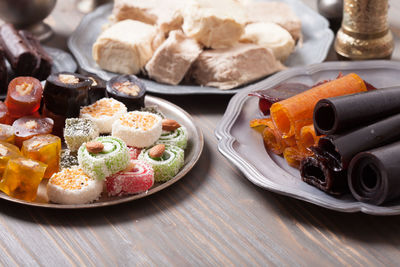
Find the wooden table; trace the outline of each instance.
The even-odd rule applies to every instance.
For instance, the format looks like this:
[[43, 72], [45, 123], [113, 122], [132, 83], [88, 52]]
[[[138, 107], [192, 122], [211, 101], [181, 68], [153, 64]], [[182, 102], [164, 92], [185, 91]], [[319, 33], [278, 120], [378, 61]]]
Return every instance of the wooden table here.
[[[287, 265], [291, 266], [330, 265], [341, 265], [364, 266], [371, 265], [398, 266], [400, 259], [400, 216], [383, 217], [371, 216], [359, 213], [351, 214], [336, 212], [261, 189], [251, 183], [218, 152], [214, 129], [222, 117], [229, 100], [229, 96], [191, 96], [181, 97], [171, 96], [165, 98], [187, 110], [201, 128], [205, 137], [205, 147], [200, 160], [188, 175], [169, 188], [147, 198], [112, 207], [87, 210], [54, 210], [28, 207], [0, 200], [0, 265], [33, 265], [62, 266], [67, 265], [114, 266], [151, 265], [155, 266], [172, 265], [182, 266], [261, 265]], [[48, 44], [66, 48], [65, 40], [77, 25], [83, 15], [74, 9], [74, 0], [59, 1], [54, 12], [47, 20], [54, 28], [57, 34]], [[391, 0], [390, 20], [397, 44], [393, 59], [400, 60], [400, 21], [399, 16], [400, 4]], [[316, 1], [307, 0], [314, 9]], [[331, 52], [328, 59], [335, 59], [335, 55]]]

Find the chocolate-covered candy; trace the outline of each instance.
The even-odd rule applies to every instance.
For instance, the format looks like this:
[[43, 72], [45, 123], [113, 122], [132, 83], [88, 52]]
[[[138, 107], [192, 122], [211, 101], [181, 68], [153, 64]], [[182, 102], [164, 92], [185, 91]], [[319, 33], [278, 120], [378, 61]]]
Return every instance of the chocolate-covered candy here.
[[102, 79], [100, 78], [96, 75], [87, 75], [88, 78], [92, 80], [92, 83], [89, 90], [89, 104], [92, 104], [98, 100], [103, 98], [106, 97], [106, 82]]
[[53, 73], [47, 78], [43, 93], [44, 99], [44, 103], [47, 109], [53, 113], [67, 117], [78, 117], [79, 115], [80, 108], [89, 104], [89, 100], [88, 95], [92, 80], [91, 80], [85, 76], [74, 73], [67, 72]]
[[144, 100], [146, 92], [146, 88], [145, 84], [141, 81], [134, 75], [122, 75], [111, 78], [107, 83], [106, 92], [108, 97], [112, 97], [125, 104], [129, 111], [138, 110], [145, 106], [144, 104]]
[[12, 24], [3, 24], [0, 28], [0, 45], [4, 48], [5, 54], [12, 67], [14, 71], [18, 76], [31, 75], [38, 68], [40, 63], [40, 59], [37, 53], [27, 45], [26, 41], [22, 38]]

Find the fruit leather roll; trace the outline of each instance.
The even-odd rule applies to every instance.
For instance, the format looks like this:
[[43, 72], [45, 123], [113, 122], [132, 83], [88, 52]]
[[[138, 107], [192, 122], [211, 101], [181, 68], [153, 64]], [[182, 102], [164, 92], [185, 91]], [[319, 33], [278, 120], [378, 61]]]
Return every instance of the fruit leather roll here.
[[303, 126], [300, 131], [299, 138], [296, 138], [298, 147], [303, 151], [307, 151], [311, 146], [317, 145], [320, 137], [316, 135], [314, 127], [311, 123], [310, 125]]
[[321, 137], [318, 143], [318, 147], [324, 156], [328, 158], [332, 168], [337, 171], [347, 169], [349, 162], [357, 153], [385, 145], [400, 139], [400, 114], [396, 114], [374, 123], [340, 135], [330, 135]]
[[284, 137], [290, 137], [296, 134], [296, 129], [300, 130], [302, 126], [314, 123], [313, 122], [313, 112], [315, 104], [321, 99], [331, 97], [355, 93], [367, 90], [365, 83], [359, 76], [351, 72], [350, 74], [329, 82], [322, 84], [295, 96], [291, 97], [287, 99], [273, 104], [270, 110], [271, 116], [275, 124]]
[[349, 166], [348, 175], [348, 182], [351, 192], [356, 199], [360, 201], [380, 205], [389, 201], [400, 197], [400, 166], [399, 162], [400, 156], [400, 142], [396, 142], [391, 144], [357, 154], [352, 160]]
[[6, 56], [12, 67], [15, 73], [20, 76], [29, 76], [39, 67], [40, 61], [39, 57], [36, 51], [32, 50], [23, 38], [19, 34], [12, 24], [3, 24], [0, 28], [0, 43], [4, 49]]
[[321, 100], [315, 105], [313, 119], [315, 128], [318, 135], [324, 134], [328, 135], [342, 132], [370, 122], [376, 121], [377, 119], [389, 116], [400, 112], [400, 87], [394, 87], [390, 88], [382, 89], [347, 95], [324, 99]]
[[52, 113], [66, 117], [78, 117], [82, 106], [87, 106], [89, 100], [88, 95], [89, 89], [93, 81], [82, 75], [67, 72], [53, 73], [47, 78], [43, 93], [44, 103], [48, 111], [51, 111]]
[[303, 159], [300, 163], [300, 168], [301, 176], [303, 181], [318, 188], [323, 191], [333, 195], [337, 195], [342, 194], [348, 191], [346, 171], [335, 171], [330, 168], [328, 163], [325, 158], [321, 157], [308, 157]]
[[27, 31], [21, 31], [23, 30], [19, 31], [20, 36], [23, 38], [28, 47], [38, 55], [40, 63], [39, 64], [37, 68], [33, 71], [32, 75], [36, 78], [40, 80], [45, 80], [51, 73], [53, 62], [53, 61], [49, 54], [44, 50], [39, 41], [39, 40], [30, 33]]
[[5, 55], [4, 50], [0, 44], [0, 94], [6, 94], [8, 85], [8, 73], [6, 65], [6, 59]]

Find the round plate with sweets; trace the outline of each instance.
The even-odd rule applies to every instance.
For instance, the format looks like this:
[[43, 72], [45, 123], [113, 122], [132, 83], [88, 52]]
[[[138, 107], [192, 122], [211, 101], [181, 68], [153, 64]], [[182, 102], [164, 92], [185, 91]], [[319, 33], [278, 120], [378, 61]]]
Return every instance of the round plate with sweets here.
[[312, 85], [324, 80], [335, 79], [341, 71], [344, 75], [354, 72], [377, 88], [393, 87], [400, 84], [398, 74], [400, 70], [400, 63], [393, 61], [378, 60], [374, 61], [346, 62], [326, 62], [305, 67], [294, 68], [281, 72], [266, 80], [260, 85], [255, 85], [248, 88], [235, 95], [231, 100], [224, 115], [215, 132], [219, 140], [218, 147], [220, 152], [234, 165], [239, 168], [246, 178], [256, 185], [271, 191], [315, 204], [319, 206], [338, 211], [351, 213], [356, 212], [361, 212], [374, 215], [400, 215], [400, 200], [395, 200], [380, 206], [360, 202], [353, 198], [350, 193], [338, 196], [332, 196], [302, 181], [299, 170], [290, 167], [282, 157], [264, 149], [262, 136], [248, 125], [251, 120], [259, 117], [258, 98], [253, 96], [247, 96], [251, 92], [271, 88], [284, 83], [300, 83], [308, 85]]
[[184, 165], [176, 175], [169, 181], [162, 183], [155, 183], [148, 191], [132, 195], [116, 196], [108, 196], [106, 192], [103, 192], [100, 198], [92, 203], [84, 204], [63, 204], [49, 203], [46, 191], [46, 187], [48, 179], [43, 179], [39, 187], [37, 196], [34, 202], [29, 202], [13, 198], [1, 192], [0, 193], [0, 198], [17, 203], [32, 206], [60, 209], [76, 209], [101, 207], [119, 204], [148, 196], [153, 194], [170, 186], [185, 176], [194, 166], [198, 160], [203, 150], [204, 142], [202, 131], [194, 122], [191, 116], [185, 111], [179, 107], [165, 100], [156, 97], [146, 96], [145, 101], [145, 107], [157, 106], [160, 111], [168, 118], [175, 120], [180, 124], [186, 127], [189, 136], [187, 146], [185, 152]]
[[[294, 51], [284, 63], [287, 67], [303, 66], [322, 62], [326, 57], [334, 37], [333, 33], [329, 28], [329, 23], [326, 19], [306, 5], [302, 1], [294, 0], [280, 0], [289, 5], [299, 18], [302, 24], [302, 41], [299, 41]], [[103, 25], [107, 23], [113, 7], [112, 4], [106, 4], [98, 8], [85, 16], [68, 41], [68, 46], [70, 50], [75, 57], [81, 69], [87, 72], [95, 74], [106, 81], [119, 74], [102, 70], [96, 63], [92, 57], [92, 47], [102, 30]], [[169, 85], [159, 83], [142, 75], [141, 78], [146, 85], [148, 92], [160, 94], [174, 95], [213, 94], [226, 94], [231, 95], [243, 90], [255, 83], [262, 83], [264, 79], [229, 90], [223, 90], [213, 87], [203, 86], [192, 84]], [[263, 1], [274, 1], [272, 0], [260, 0]]]

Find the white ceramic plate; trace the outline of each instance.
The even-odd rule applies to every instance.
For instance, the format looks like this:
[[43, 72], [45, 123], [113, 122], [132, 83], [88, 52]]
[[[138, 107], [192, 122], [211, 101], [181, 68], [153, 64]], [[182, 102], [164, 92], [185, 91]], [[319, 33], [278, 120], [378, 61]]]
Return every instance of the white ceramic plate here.
[[245, 176], [256, 185], [274, 192], [296, 198], [330, 209], [346, 212], [362, 212], [377, 215], [393, 215], [400, 214], [400, 200], [381, 206], [377, 206], [359, 202], [349, 194], [338, 197], [331, 196], [314, 187], [302, 182], [299, 171], [288, 166], [284, 159], [264, 149], [261, 135], [249, 127], [249, 120], [262, 116], [258, 110], [258, 98], [247, 96], [251, 91], [270, 88], [284, 82], [298, 82], [310, 85], [322, 80], [335, 78], [339, 72], [346, 74], [350, 72], [355, 72], [368, 82], [379, 88], [395, 86], [400, 86], [400, 62], [388, 61], [364, 61], [362, 62], [328, 62], [300, 68], [295, 68], [281, 72], [267, 79], [261, 84], [251, 86], [243, 90], [232, 98], [222, 119], [215, 133], [219, 141], [218, 148], [223, 155], [242, 171]]
[[169, 102], [156, 97], [146, 96], [145, 101], [146, 106], [157, 105], [164, 114], [169, 118], [174, 119], [187, 128], [189, 136], [188, 146], [185, 150], [185, 159], [184, 166], [174, 178], [164, 183], [156, 183], [151, 189], [146, 192], [128, 196], [114, 197], [108, 197], [104, 192], [98, 201], [87, 204], [65, 205], [49, 203], [47, 198], [46, 189], [47, 179], [43, 180], [39, 187], [37, 199], [33, 202], [29, 202], [13, 198], [1, 192], [0, 194], [0, 198], [25, 205], [61, 209], [75, 209], [101, 207], [119, 204], [148, 196], [170, 186], [186, 175], [191, 170], [198, 160], [202, 151], [204, 143], [203, 135], [199, 127], [196, 126], [191, 116], [185, 111], [179, 107]]
[[[322, 62], [326, 57], [333, 39], [333, 34], [329, 27], [328, 21], [306, 5], [301, 0], [282, 0], [290, 5], [302, 23], [303, 44], [298, 44], [294, 53], [292, 53], [285, 63], [289, 67], [302, 66]], [[103, 79], [108, 80], [117, 74], [105, 71], [99, 68], [92, 57], [92, 46], [99, 35], [101, 31], [101, 27], [105, 24], [112, 10], [112, 4], [107, 4], [86, 15], [68, 41], [68, 46], [82, 69], [88, 72], [96, 74]], [[217, 88], [194, 85], [180, 85], [176, 86], [161, 84], [145, 78], [142, 78], [146, 85], [149, 92], [163, 94], [177, 95], [200, 94], [233, 94], [247, 88], [247, 85], [231, 90], [221, 90]]]

